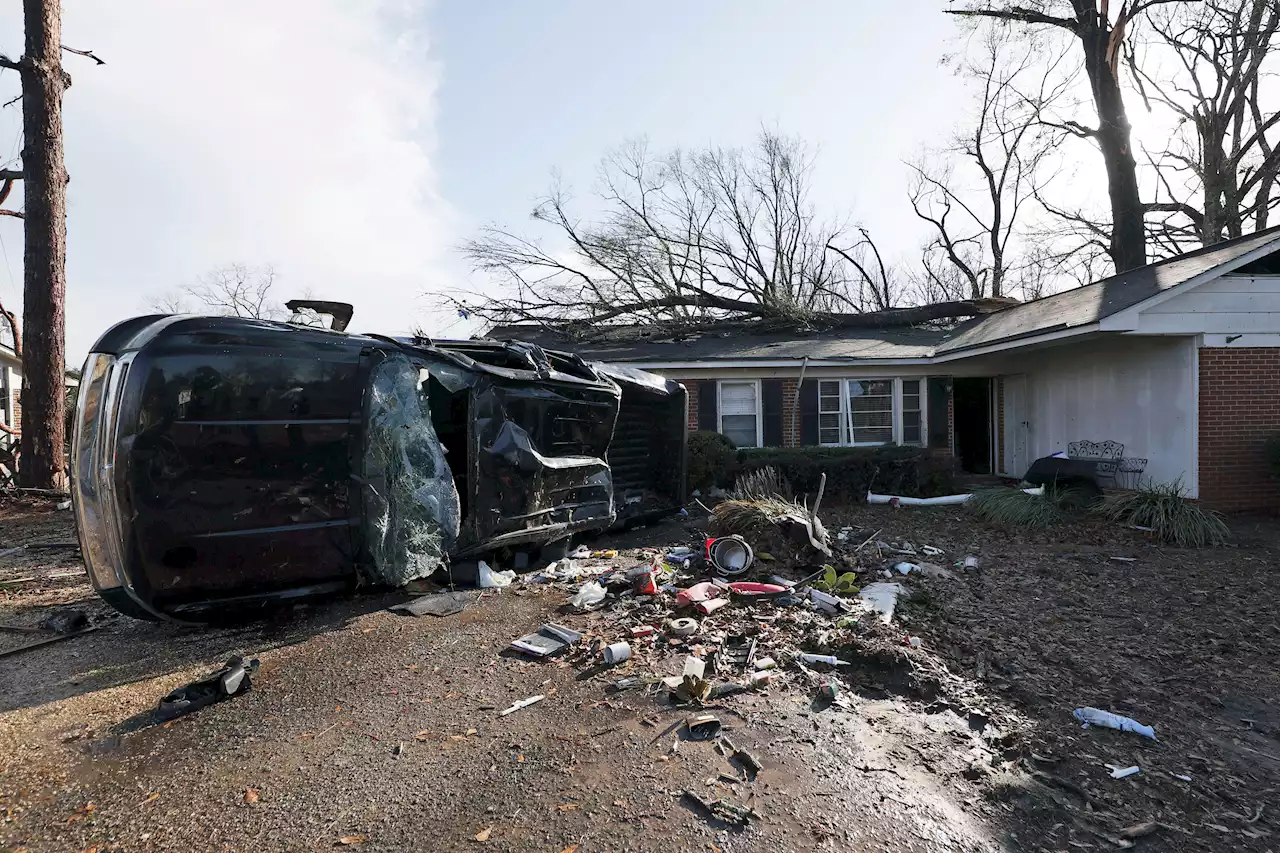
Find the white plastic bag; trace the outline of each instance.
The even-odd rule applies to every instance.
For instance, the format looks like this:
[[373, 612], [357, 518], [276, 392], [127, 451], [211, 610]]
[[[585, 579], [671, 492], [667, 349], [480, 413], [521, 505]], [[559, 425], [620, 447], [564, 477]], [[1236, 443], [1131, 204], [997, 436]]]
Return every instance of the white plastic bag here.
[[478, 571], [479, 587], [484, 588], [499, 588], [507, 586], [514, 582], [516, 575], [513, 569], [502, 572], [494, 572], [486, 562], [480, 561], [478, 565]]
[[595, 580], [591, 580], [582, 585], [570, 601], [571, 605], [578, 610], [589, 610], [598, 606], [604, 601], [606, 594], [605, 588]]

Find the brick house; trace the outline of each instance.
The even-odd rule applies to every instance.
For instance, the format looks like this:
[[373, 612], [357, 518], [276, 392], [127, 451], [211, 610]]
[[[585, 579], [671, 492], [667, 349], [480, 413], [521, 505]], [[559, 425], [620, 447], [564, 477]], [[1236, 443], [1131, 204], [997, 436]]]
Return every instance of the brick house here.
[[1261, 449], [1266, 437], [1280, 432], [1280, 228], [1273, 228], [1027, 303], [1005, 306], [946, 331], [921, 329], [847, 330], [806, 334], [755, 333], [749, 327], [728, 325], [694, 335], [665, 336], [637, 326], [614, 326], [578, 341], [536, 326], [495, 327], [489, 337], [526, 340], [553, 349], [571, 349], [586, 358], [648, 369], [684, 383], [689, 389], [689, 428], [721, 431], [741, 446], [788, 446], [913, 444], [953, 454], [964, 471], [1020, 476], [1034, 459], [1066, 449], [1070, 441], [1122, 441], [1125, 455], [1148, 459], [1143, 478], [1155, 482], [1180, 481], [1187, 494], [1221, 510], [1280, 509], [1280, 486], [1269, 475]]

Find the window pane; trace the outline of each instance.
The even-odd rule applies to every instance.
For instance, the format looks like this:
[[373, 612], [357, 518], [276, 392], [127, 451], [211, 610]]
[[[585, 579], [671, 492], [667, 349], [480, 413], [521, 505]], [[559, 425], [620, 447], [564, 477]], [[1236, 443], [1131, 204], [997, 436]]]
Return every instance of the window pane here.
[[838, 427], [833, 429], [820, 428], [819, 433], [819, 443], [823, 445], [838, 445], [841, 443], [840, 438], [840, 430]]
[[903, 380], [903, 395], [919, 395], [920, 391], [920, 380]]
[[886, 444], [892, 441], [892, 427], [884, 427], [886, 428], [864, 429], [855, 429], [855, 444]]
[[839, 381], [819, 381], [819, 394], [825, 396], [830, 395], [838, 398], [840, 391], [840, 385]]
[[880, 411], [876, 412], [853, 412], [852, 419], [855, 430], [861, 430], [865, 428], [876, 428], [885, 427], [892, 428], [892, 411]]
[[849, 394], [851, 398], [866, 395], [892, 396], [892, 382], [888, 380], [849, 380]]
[[756, 418], [755, 414], [745, 415], [738, 414], [736, 415], [722, 415], [721, 421], [722, 425], [721, 433], [732, 440], [737, 447], [756, 447]]
[[756, 388], [754, 383], [740, 383], [722, 382], [720, 386], [720, 402], [722, 415], [749, 415], [754, 416], [756, 412]]
[[821, 396], [819, 399], [819, 412], [840, 412], [840, 400], [838, 396]]
[[903, 418], [903, 444], [922, 444], [922, 434], [920, 416], [920, 411], [904, 411]]

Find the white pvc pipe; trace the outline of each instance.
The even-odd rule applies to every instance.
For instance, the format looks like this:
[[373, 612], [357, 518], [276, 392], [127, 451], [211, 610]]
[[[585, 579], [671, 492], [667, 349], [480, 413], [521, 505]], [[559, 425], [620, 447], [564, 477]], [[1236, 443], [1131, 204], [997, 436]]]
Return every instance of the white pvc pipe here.
[[[956, 505], [965, 503], [972, 497], [972, 493], [943, 496], [931, 498], [921, 498], [885, 495], [868, 492], [867, 497], [867, 504], [889, 504], [894, 502], [902, 506], [935, 506]], [[1040, 496], [1044, 495], [1044, 486], [1021, 490], [1026, 494]]]

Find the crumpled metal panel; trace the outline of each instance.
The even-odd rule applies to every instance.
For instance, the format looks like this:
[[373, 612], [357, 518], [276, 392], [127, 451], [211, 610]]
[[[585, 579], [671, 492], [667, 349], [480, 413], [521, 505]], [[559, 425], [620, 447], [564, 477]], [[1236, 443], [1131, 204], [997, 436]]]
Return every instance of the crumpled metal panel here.
[[405, 356], [394, 354], [373, 367], [370, 375], [363, 471], [366, 544], [373, 560], [368, 568], [371, 581], [398, 586], [430, 575], [444, 563], [456, 540], [460, 522], [459, 497], [445, 451], [435, 432], [429, 410], [422, 402], [420, 369]]

